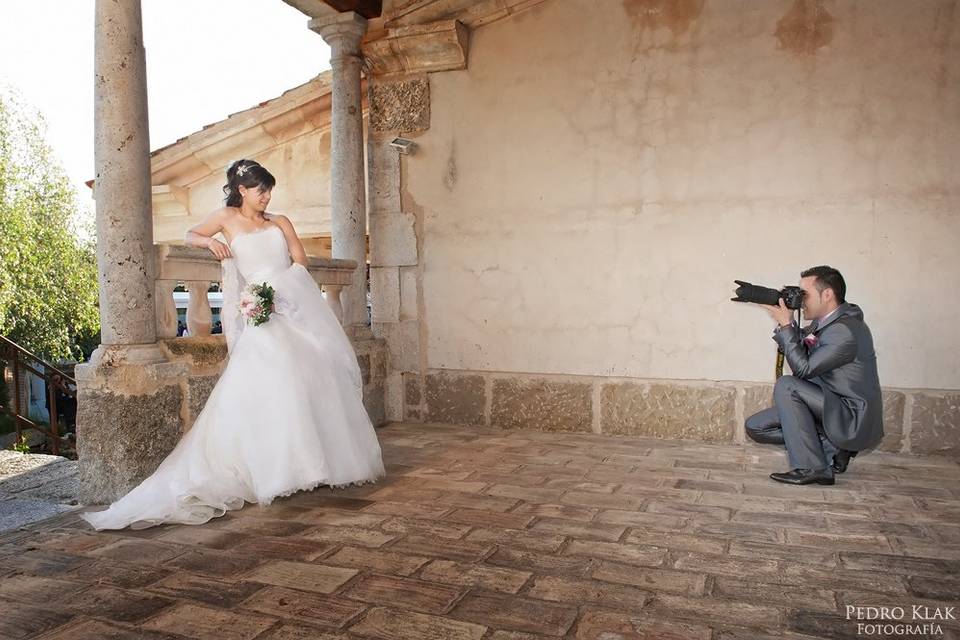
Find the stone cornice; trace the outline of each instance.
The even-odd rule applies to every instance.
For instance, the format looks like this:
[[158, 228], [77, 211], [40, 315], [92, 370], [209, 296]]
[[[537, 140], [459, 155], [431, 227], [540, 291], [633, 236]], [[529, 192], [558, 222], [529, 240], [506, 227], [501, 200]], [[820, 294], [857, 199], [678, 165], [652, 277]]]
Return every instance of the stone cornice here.
[[391, 29], [386, 36], [374, 41], [365, 43], [362, 48], [364, 57], [367, 62], [369, 71], [372, 75], [379, 76], [402, 74], [414, 74], [462, 69], [466, 68], [469, 34], [466, 26], [456, 20], [445, 20], [428, 24]]
[[362, 46], [363, 55], [367, 61], [369, 73], [375, 76], [406, 75], [463, 69], [468, 66], [469, 30], [500, 20], [535, 6], [547, 0], [431, 0], [407, 0], [385, 8], [383, 18], [370, 21], [367, 36]]
[[538, 5], [546, 0], [397, 0], [383, 9], [382, 28], [389, 29], [433, 22], [441, 20], [457, 20], [472, 29], [501, 19]]

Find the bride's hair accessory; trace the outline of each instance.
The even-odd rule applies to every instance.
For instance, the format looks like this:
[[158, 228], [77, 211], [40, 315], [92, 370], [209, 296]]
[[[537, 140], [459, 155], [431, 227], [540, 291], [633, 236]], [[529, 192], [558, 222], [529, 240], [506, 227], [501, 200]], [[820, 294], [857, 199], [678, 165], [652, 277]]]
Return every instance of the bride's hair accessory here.
[[240, 207], [243, 199], [239, 191], [240, 186], [252, 187], [257, 186], [265, 190], [270, 190], [276, 185], [276, 179], [260, 163], [249, 159], [238, 159], [231, 163], [226, 171], [227, 182], [222, 189], [225, 195], [225, 204], [229, 207]]

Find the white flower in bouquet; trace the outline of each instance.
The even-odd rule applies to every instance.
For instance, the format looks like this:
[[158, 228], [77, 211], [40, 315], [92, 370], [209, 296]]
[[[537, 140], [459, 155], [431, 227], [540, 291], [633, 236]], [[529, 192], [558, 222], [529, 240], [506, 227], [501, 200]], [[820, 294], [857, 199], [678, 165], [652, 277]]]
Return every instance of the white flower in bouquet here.
[[240, 298], [240, 312], [247, 322], [256, 326], [266, 323], [275, 309], [274, 298], [274, 289], [266, 283], [252, 284], [245, 288]]

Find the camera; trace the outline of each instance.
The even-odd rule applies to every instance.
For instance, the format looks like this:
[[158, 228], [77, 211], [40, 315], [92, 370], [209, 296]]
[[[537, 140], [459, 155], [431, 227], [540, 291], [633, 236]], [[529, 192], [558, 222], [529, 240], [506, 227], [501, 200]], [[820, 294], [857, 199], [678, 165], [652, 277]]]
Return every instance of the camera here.
[[805, 292], [798, 286], [785, 286], [780, 290], [761, 286], [738, 280], [734, 280], [738, 287], [735, 291], [736, 297], [730, 299], [734, 301], [741, 302], [749, 302], [774, 306], [778, 306], [781, 297], [787, 308], [796, 310], [801, 308]]

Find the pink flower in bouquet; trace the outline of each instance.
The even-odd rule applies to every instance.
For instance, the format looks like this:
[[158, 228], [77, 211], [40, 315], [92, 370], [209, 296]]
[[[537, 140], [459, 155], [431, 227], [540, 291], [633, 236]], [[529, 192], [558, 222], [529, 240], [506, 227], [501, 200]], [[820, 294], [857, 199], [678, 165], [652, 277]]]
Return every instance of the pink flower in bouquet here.
[[241, 296], [240, 301], [240, 305], [241, 311], [245, 312], [248, 309], [256, 304], [255, 296], [252, 291], [248, 290], [244, 290]]
[[274, 309], [274, 290], [267, 283], [250, 285], [246, 288], [241, 296], [240, 305], [240, 312], [243, 318], [250, 324], [257, 326], [261, 325], [268, 321]]

